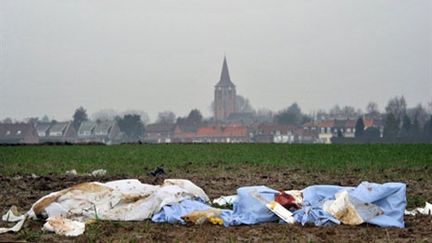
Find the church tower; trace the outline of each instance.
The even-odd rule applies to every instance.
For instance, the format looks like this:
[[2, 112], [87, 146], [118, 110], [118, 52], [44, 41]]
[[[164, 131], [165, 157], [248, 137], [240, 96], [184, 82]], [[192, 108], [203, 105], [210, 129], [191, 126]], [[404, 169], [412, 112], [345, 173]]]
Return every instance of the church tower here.
[[235, 86], [230, 79], [230, 77], [226, 57], [224, 58], [221, 75], [219, 82], [215, 86], [214, 110], [215, 118], [216, 121], [222, 121], [228, 118], [231, 113], [235, 113], [236, 111], [235, 105], [236, 101], [236, 91]]

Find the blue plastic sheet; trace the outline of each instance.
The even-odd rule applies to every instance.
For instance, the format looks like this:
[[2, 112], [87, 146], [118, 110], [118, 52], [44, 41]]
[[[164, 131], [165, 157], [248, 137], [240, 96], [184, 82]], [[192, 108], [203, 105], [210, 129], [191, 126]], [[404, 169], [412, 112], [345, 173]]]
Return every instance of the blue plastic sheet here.
[[[330, 185], [319, 185], [307, 187], [303, 190], [304, 202], [304, 206], [300, 209], [294, 212], [294, 217], [298, 223], [304, 224], [311, 223], [320, 226], [331, 224], [339, 224], [339, 221], [323, 210], [322, 206], [325, 201], [335, 199], [335, 194], [345, 190], [348, 192], [349, 196], [366, 203], [371, 203], [377, 206], [385, 213], [365, 221], [372, 224], [384, 227], [404, 227], [404, 213], [406, 205], [406, 185], [402, 183], [390, 183], [380, 184], [364, 182], [356, 187], [345, 187]], [[237, 199], [233, 204], [233, 210], [223, 210], [221, 216], [225, 226], [230, 226], [243, 224], [247, 225], [278, 221], [280, 219], [265, 206], [265, 201], [269, 201], [274, 200], [275, 194], [279, 192], [265, 186], [252, 186], [250, 187], [242, 187], [237, 190]], [[155, 222], [184, 223], [181, 217], [194, 211], [209, 210], [210, 206], [199, 200], [185, 200], [177, 204], [164, 206], [161, 211], [154, 215], [152, 219]]]
[[244, 224], [248, 224], [248, 225], [261, 223], [268, 222], [277, 221], [280, 219], [264, 205], [266, 203], [258, 199], [255, 195], [260, 195], [258, 196], [267, 201], [271, 201], [274, 200], [275, 194], [279, 192], [273, 189], [264, 186], [253, 186], [249, 187], [242, 187], [237, 190], [237, 194], [238, 198], [233, 204], [233, 211], [226, 211], [222, 213], [221, 217], [224, 221], [224, 225], [228, 226]]
[[316, 225], [317, 226], [324, 226], [332, 224], [340, 224], [340, 221], [335, 218], [323, 210], [322, 207], [318, 206], [305, 206], [300, 209], [295, 211], [293, 215], [296, 221], [297, 222], [303, 225], [307, 224], [308, 223], [312, 223]]
[[[379, 184], [366, 182], [362, 182], [358, 187], [345, 187], [329, 185], [320, 185], [307, 187], [303, 190], [304, 202], [305, 207], [295, 212], [297, 221], [303, 224], [308, 223], [313, 223], [318, 226], [323, 225], [336, 219], [328, 214], [322, 214], [322, 206], [325, 201], [335, 199], [335, 194], [345, 190], [347, 191], [349, 195], [366, 203], [371, 203], [377, 206], [382, 210], [384, 214], [367, 220], [365, 222], [383, 227], [395, 227], [404, 228], [404, 213], [406, 205], [406, 185], [403, 183], [391, 183]], [[305, 210], [308, 206], [310, 207], [307, 211]], [[315, 215], [319, 215], [319, 217], [315, 217]]]
[[188, 199], [172, 205], [167, 205], [162, 208], [157, 214], [153, 215], [152, 220], [154, 222], [162, 223], [181, 224], [185, 224], [185, 221], [181, 217], [191, 213], [195, 211], [201, 211], [210, 209], [212, 207], [199, 200], [192, 200]]

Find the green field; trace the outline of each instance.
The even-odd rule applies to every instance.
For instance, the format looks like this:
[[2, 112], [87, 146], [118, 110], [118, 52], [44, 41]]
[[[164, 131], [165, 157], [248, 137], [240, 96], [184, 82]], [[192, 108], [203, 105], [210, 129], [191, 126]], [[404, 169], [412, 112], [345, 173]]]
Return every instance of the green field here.
[[[108, 181], [127, 178], [135, 178], [145, 183], [159, 185], [167, 178], [177, 178], [188, 179], [200, 186], [210, 198], [235, 194], [238, 187], [252, 185], [263, 185], [280, 190], [303, 189], [311, 185], [328, 184], [332, 185], [355, 186], [364, 181], [380, 183], [391, 182], [402, 182], [407, 184], [407, 204], [409, 209], [421, 206], [432, 201], [432, 145], [299, 145], [277, 144], [171, 144], [167, 145], [127, 145], [105, 146], [96, 145], [48, 146], [0, 146], [0, 210], [4, 211], [15, 204], [21, 211], [26, 211], [39, 198], [51, 192], [61, 190], [72, 185], [89, 181]], [[371, 242], [408, 241], [430, 241], [430, 217], [406, 217], [407, 229], [384, 229], [367, 225], [356, 227], [304, 227], [297, 225], [266, 224], [253, 226], [223, 228], [207, 224], [188, 227], [180, 225], [156, 224], [149, 221], [137, 222], [124, 222], [102, 221], [88, 225], [85, 234], [71, 240], [79, 242], [120, 242], [137, 241], [150, 242], [154, 241], [227, 242], [243, 241], [308, 242], [338, 242], [341, 238], [348, 242], [367, 241]], [[44, 221], [30, 221], [26, 227], [17, 234], [11, 233], [0, 235], [0, 242], [20, 241], [63, 242], [71, 239], [40, 231]], [[156, 177], [148, 173], [162, 164], [167, 174]], [[96, 169], [107, 169], [107, 175], [99, 177], [90, 176], [86, 174]], [[79, 176], [64, 175], [66, 170], [77, 169]]]
[[156, 166], [162, 165], [166, 168], [173, 170], [187, 168], [204, 169], [210, 165], [227, 166], [245, 165], [246, 164], [261, 167], [284, 168], [296, 168], [329, 172], [335, 172], [352, 169], [362, 171], [402, 168], [427, 168], [432, 166], [432, 145], [307, 145], [268, 144], [171, 144], [167, 145], [126, 145], [104, 146], [95, 145], [89, 146], [82, 145], [66, 146], [0, 146], [0, 175], [12, 175], [18, 173], [34, 173], [40, 175], [45, 175], [51, 173], [63, 173], [67, 170], [74, 169], [83, 173], [102, 168], [106, 169], [111, 175], [137, 175], [147, 172]]

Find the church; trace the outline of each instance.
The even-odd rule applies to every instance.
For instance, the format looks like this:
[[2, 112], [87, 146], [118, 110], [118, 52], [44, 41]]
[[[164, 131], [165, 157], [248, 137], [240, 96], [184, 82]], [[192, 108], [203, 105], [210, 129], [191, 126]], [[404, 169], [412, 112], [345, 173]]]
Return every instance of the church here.
[[236, 88], [230, 78], [226, 57], [224, 59], [220, 79], [215, 86], [214, 103], [214, 113], [215, 117], [214, 117], [216, 121], [223, 121], [227, 119], [231, 114], [236, 112]]

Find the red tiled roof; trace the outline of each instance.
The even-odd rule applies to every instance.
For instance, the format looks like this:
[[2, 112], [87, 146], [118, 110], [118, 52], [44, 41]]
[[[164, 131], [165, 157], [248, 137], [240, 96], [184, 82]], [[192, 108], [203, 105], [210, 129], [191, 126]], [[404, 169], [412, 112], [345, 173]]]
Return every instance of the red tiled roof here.
[[335, 120], [333, 119], [329, 119], [331, 120], [321, 120], [318, 124], [319, 127], [334, 127], [335, 123]]
[[196, 133], [196, 137], [244, 137], [248, 136], [248, 131], [246, 126], [230, 124], [231, 125], [229, 125], [225, 127], [216, 126], [199, 128]]
[[258, 126], [258, 130], [260, 134], [268, 135], [272, 134], [277, 131], [281, 132], [281, 133], [285, 134], [289, 131], [292, 131], [298, 128], [292, 125], [288, 125], [270, 124], [261, 124], [259, 125]]

